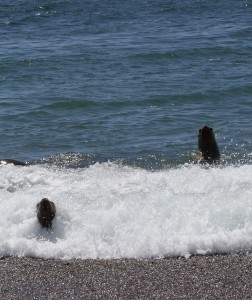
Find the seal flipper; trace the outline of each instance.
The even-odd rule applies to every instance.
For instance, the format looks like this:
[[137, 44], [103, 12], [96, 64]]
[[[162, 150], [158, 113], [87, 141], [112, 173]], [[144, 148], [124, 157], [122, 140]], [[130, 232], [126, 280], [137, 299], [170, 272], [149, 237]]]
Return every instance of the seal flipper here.
[[27, 164], [25, 163], [17, 160], [9, 159], [0, 159], [0, 164], [6, 165], [7, 164], [12, 164], [17, 165], [24, 166]]

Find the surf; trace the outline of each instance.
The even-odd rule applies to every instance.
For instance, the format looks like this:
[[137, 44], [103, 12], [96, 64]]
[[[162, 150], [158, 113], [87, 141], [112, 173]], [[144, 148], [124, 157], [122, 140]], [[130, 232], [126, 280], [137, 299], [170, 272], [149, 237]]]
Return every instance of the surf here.
[[[153, 258], [212, 254], [251, 251], [252, 245], [252, 165], [207, 167], [207, 166], [186, 164], [179, 167], [153, 171], [110, 162], [94, 163], [86, 168], [68, 168], [46, 165], [32, 165], [24, 168], [11, 165], [0, 166], [0, 256], [24, 256], [67, 259], [74, 258], [88, 259], [137, 258]], [[54, 202], [57, 208], [57, 213], [53, 222], [51, 231], [41, 228], [36, 217], [36, 203], [46, 196]]]

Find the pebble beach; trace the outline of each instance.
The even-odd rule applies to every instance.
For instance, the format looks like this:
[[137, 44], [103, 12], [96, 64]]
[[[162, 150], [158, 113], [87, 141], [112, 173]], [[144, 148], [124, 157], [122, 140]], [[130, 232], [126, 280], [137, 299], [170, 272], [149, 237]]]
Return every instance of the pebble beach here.
[[252, 259], [251, 255], [240, 255], [232, 254], [230, 255], [200, 256], [193, 256], [187, 259], [183, 258], [150, 259], [142, 260], [131, 259], [113, 260], [49, 260], [34, 258], [24, 258], [9, 257], [0, 259], [0, 298], [5, 300], [14, 299], [118, 299], [252, 299]]

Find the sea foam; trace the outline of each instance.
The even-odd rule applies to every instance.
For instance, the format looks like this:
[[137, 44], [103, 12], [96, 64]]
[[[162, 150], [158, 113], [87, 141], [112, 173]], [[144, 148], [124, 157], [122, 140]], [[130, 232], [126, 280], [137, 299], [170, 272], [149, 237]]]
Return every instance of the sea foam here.
[[[86, 168], [71, 169], [40, 165], [21, 167], [10, 165], [0, 166], [0, 256], [25, 256], [68, 259], [72, 258], [93, 259], [128, 258], [155, 258], [171, 256], [188, 256], [196, 254], [222, 253], [252, 250], [252, 165], [212, 167], [189, 165], [157, 171], [153, 171], [108, 163], [98, 163]], [[57, 212], [52, 231], [42, 229], [36, 218], [36, 205], [44, 196], [55, 202]]]

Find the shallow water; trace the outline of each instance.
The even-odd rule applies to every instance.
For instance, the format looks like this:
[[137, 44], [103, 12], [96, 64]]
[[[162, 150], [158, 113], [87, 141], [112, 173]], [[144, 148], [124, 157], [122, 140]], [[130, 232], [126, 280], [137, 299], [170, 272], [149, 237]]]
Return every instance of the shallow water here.
[[[138, 168], [134, 168], [113, 163], [98, 163], [87, 168], [70, 169], [41, 166], [17, 167], [10, 165], [0, 167], [1, 208], [0, 233], [0, 255], [29, 256], [53, 258], [115, 258], [128, 257], [141, 258], [175, 256], [181, 255], [187, 257], [193, 254], [222, 253], [251, 250], [252, 242], [252, 188], [251, 165], [218, 167], [211, 167], [196, 165], [188, 165], [155, 172]], [[51, 232], [41, 228], [36, 218], [36, 203], [43, 197], [49, 195], [56, 205], [57, 213]]]

